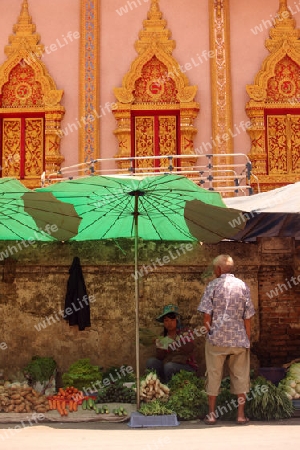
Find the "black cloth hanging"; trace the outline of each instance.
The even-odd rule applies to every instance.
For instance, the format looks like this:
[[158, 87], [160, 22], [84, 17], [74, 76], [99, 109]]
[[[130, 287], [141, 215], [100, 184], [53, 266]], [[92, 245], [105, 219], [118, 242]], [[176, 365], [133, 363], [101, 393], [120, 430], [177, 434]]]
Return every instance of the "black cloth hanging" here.
[[78, 325], [80, 331], [83, 331], [87, 327], [91, 327], [90, 316], [90, 304], [84, 279], [79, 257], [74, 257], [72, 264], [69, 270], [69, 278], [67, 284], [67, 290], [65, 299], [64, 318], [69, 324], [71, 326]]

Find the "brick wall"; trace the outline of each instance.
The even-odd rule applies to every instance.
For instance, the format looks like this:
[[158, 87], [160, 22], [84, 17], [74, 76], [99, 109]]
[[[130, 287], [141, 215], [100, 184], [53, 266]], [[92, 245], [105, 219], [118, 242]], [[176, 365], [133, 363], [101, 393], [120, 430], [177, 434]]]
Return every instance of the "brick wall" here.
[[[5, 342], [6, 348], [0, 350], [0, 369], [11, 370], [24, 366], [34, 355], [55, 357], [61, 371], [65, 371], [74, 361], [85, 357], [90, 358], [92, 363], [104, 367], [126, 364], [135, 367], [135, 308], [134, 253], [131, 241], [122, 240], [115, 242], [38, 244], [35, 248], [25, 248], [0, 262], [0, 306], [1, 310], [0, 343]], [[230, 253], [236, 262], [236, 275], [248, 282], [257, 312], [253, 322], [253, 342], [252, 365], [268, 366], [281, 364], [300, 356], [300, 315], [299, 284], [277, 290], [279, 294], [270, 299], [270, 291], [279, 284], [285, 283], [300, 273], [299, 248], [292, 239], [265, 239], [253, 244], [223, 242], [217, 245], [195, 245], [188, 248], [169, 243], [143, 243], [139, 252], [139, 270], [144, 272], [140, 278], [139, 319], [141, 327], [162, 331], [154, 319], [161, 311], [164, 304], [173, 303], [178, 304], [184, 324], [194, 327], [202, 325], [202, 319], [196, 310], [206, 284], [211, 279], [210, 264], [212, 259], [220, 253]], [[80, 257], [88, 292], [96, 299], [91, 305], [91, 327], [82, 332], [76, 327], [71, 327], [62, 319], [58, 318], [58, 312], [63, 309], [69, 270], [74, 256]], [[199, 337], [196, 341], [196, 354], [201, 374], [205, 371], [204, 352], [204, 338]], [[142, 371], [146, 360], [152, 353], [153, 348], [140, 345], [140, 363]], [[1, 242], [0, 252], [7, 248], [8, 242]]]

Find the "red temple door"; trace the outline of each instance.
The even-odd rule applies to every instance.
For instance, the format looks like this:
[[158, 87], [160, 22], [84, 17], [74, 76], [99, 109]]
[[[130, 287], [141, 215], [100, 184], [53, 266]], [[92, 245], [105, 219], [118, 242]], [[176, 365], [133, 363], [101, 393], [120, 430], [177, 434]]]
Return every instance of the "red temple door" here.
[[44, 170], [44, 114], [36, 114], [32, 113], [27, 115], [26, 114], [14, 115], [0, 115], [1, 155], [2, 177], [15, 177], [21, 179], [27, 179], [39, 177]]
[[[144, 158], [137, 161], [135, 165], [136, 168], [142, 168], [146, 170], [168, 170], [170, 163], [168, 156], [180, 154], [180, 130], [179, 111], [169, 111], [165, 112], [164, 111], [132, 111], [132, 127], [133, 131], [132, 138], [132, 157], [137, 157]], [[179, 165], [176, 159], [171, 162], [173, 166]]]

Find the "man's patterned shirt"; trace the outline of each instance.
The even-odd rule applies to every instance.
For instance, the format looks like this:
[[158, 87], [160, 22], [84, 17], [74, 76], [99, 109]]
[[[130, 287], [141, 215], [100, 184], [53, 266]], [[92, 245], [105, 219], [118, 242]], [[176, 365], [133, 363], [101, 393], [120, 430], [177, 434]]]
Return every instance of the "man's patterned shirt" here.
[[212, 315], [212, 320], [207, 338], [210, 343], [217, 346], [226, 347], [250, 347], [250, 343], [245, 330], [244, 319], [249, 319], [256, 313], [250, 295], [250, 291], [248, 287], [243, 281], [231, 274], [223, 274], [209, 283], [201, 299], [198, 309], [200, 312]]

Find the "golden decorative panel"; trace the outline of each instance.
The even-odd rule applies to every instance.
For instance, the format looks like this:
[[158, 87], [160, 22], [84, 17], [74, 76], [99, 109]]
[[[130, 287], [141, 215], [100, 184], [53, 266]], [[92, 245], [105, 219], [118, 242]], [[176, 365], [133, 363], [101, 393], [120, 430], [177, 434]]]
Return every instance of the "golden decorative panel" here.
[[[213, 153], [225, 156], [219, 156], [214, 159], [214, 165], [228, 165], [233, 164], [233, 157], [228, 155], [233, 153], [233, 136], [229, 131], [233, 129], [232, 116], [232, 100], [231, 77], [230, 69], [231, 65], [230, 52], [230, 21], [229, 0], [209, 0], [210, 24], [210, 54], [212, 109], [212, 133]], [[230, 185], [226, 182], [216, 184], [218, 187]], [[223, 175], [219, 171], [218, 176]], [[226, 139], [221, 138], [226, 135]]]
[[[114, 132], [118, 140], [120, 150], [116, 156], [125, 158], [147, 154], [156, 156], [169, 153], [191, 155], [191, 159], [187, 158], [181, 164], [190, 168], [195, 163], [194, 142], [194, 136], [197, 131], [193, 123], [200, 109], [199, 104], [194, 101], [197, 91], [197, 86], [190, 86], [187, 77], [181, 70], [179, 64], [172, 55], [175, 43], [170, 37], [171, 33], [166, 27], [166, 22], [163, 18], [159, 6], [159, 0], [152, 0], [147, 17], [143, 22], [143, 29], [139, 34], [139, 39], [135, 44], [138, 56], [133, 62], [128, 73], [124, 76], [121, 87], [115, 88], [114, 91], [117, 101], [112, 111], [116, 119], [117, 128]], [[158, 164], [146, 159], [138, 165], [148, 168]], [[126, 161], [119, 164], [120, 169], [129, 168], [130, 162]], [[145, 127], [149, 136], [141, 132], [143, 120]], [[164, 158], [159, 164], [165, 165]], [[153, 135], [153, 143], [149, 145]], [[178, 115], [178, 120], [174, 118]]]
[[135, 117], [135, 150], [136, 156], [155, 156], [154, 139], [154, 117]]
[[21, 154], [20, 156], [21, 140], [21, 119], [13, 118], [4, 118], [2, 124], [2, 160], [4, 163], [2, 169], [2, 177], [14, 177], [18, 178], [20, 175], [20, 162]]
[[32, 177], [39, 176], [43, 169], [43, 155], [44, 133], [44, 128], [43, 124], [44, 122], [42, 118], [26, 118], [25, 121], [25, 176]]
[[40, 117], [32, 118], [20, 117], [22, 118], [2, 118], [2, 158], [5, 163], [2, 170], [2, 175], [6, 177], [14, 177], [29, 180], [40, 178], [40, 174], [43, 172], [44, 154], [44, 118]]
[[100, 0], [80, 0], [81, 15], [80, 22], [81, 20], [80, 61], [80, 103], [79, 107], [80, 111], [80, 117], [85, 121], [85, 125], [81, 127], [79, 131], [80, 135], [79, 139], [80, 143], [79, 147], [80, 149], [79, 157], [81, 162], [87, 162], [100, 157], [99, 142], [99, 119], [100, 115], [99, 88], [99, 16]]
[[161, 155], [175, 155], [177, 152], [176, 146], [177, 138], [177, 128], [176, 117], [172, 116], [166, 116], [164, 117], [159, 117], [159, 146]]
[[[2, 140], [2, 158], [1, 165], [11, 174], [19, 173], [23, 183], [32, 188], [40, 186], [42, 171], [49, 172], [58, 171], [64, 159], [60, 153], [61, 129], [61, 121], [64, 115], [64, 107], [60, 104], [63, 94], [63, 90], [57, 90], [55, 83], [41, 59], [45, 47], [39, 43], [40, 37], [36, 32], [36, 27], [33, 23], [29, 13], [27, 0], [23, 0], [18, 21], [13, 28], [14, 34], [9, 37], [9, 44], [5, 48], [7, 59], [0, 67], [0, 120], [3, 130], [8, 129], [11, 115], [20, 116], [14, 121], [22, 120], [27, 116], [27, 146], [25, 151], [19, 149], [19, 157], [14, 153], [12, 165], [10, 157], [7, 153], [9, 144], [9, 137], [3, 133]], [[22, 135], [18, 137], [16, 135], [14, 140], [23, 139]]]
[[41, 84], [35, 80], [35, 74], [33, 69], [27, 64], [24, 62], [19, 64], [12, 69], [10, 73], [8, 82], [3, 85], [2, 90], [2, 108], [23, 108], [24, 106], [32, 108], [33, 107], [43, 107], [43, 93]]
[[[131, 154], [138, 157], [142, 157], [145, 159], [137, 161], [135, 167], [140, 168], [145, 168], [155, 170], [166, 170], [170, 163], [168, 157], [169, 156], [178, 154], [178, 143], [177, 132], [178, 128], [176, 115], [161, 115], [155, 112], [151, 115], [143, 115], [135, 116], [134, 121], [134, 148]], [[151, 159], [150, 157], [154, 157], [160, 155], [160, 159]], [[173, 161], [173, 166], [177, 165], [177, 161]], [[161, 157], [166, 154], [166, 158]]]
[[174, 103], [179, 103], [177, 96], [176, 85], [173, 79], [166, 77], [167, 67], [154, 56], [147, 62], [142, 69], [141, 77], [137, 80], [136, 80], [134, 92], [134, 104], [151, 102]]
[[[270, 29], [270, 38], [266, 40], [266, 47], [271, 54], [265, 59], [253, 85], [247, 85], [247, 92], [250, 98], [246, 106], [246, 112], [251, 121], [248, 131], [251, 141], [251, 149], [249, 155], [252, 165], [252, 172], [258, 179], [261, 191], [265, 191], [299, 181], [300, 167], [299, 159], [300, 155], [300, 74], [300, 30], [296, 28], [296, 24], [286, 1], [280, 0], [278, 13], [275, 20], [274, 27]], [[253, 180], [253, 187], [256, 188], [256, 180]]]
[[300, 115], [289, 114], [285, 115], [275, 115], [267, 115], [267, 137], [268, 159], [268, 171], [270, 175], [274, 174], [283, 175], [300, 174]]
[[274, 76], [269, 79], [267, 84], [266, 95], [266, 103], [274, 102], [285, 103], [288, 101], [290, 103], [300, 98], [300, 85], [299, 68], [298, 64], [287, 55], [275, 65], [275, 72]]

